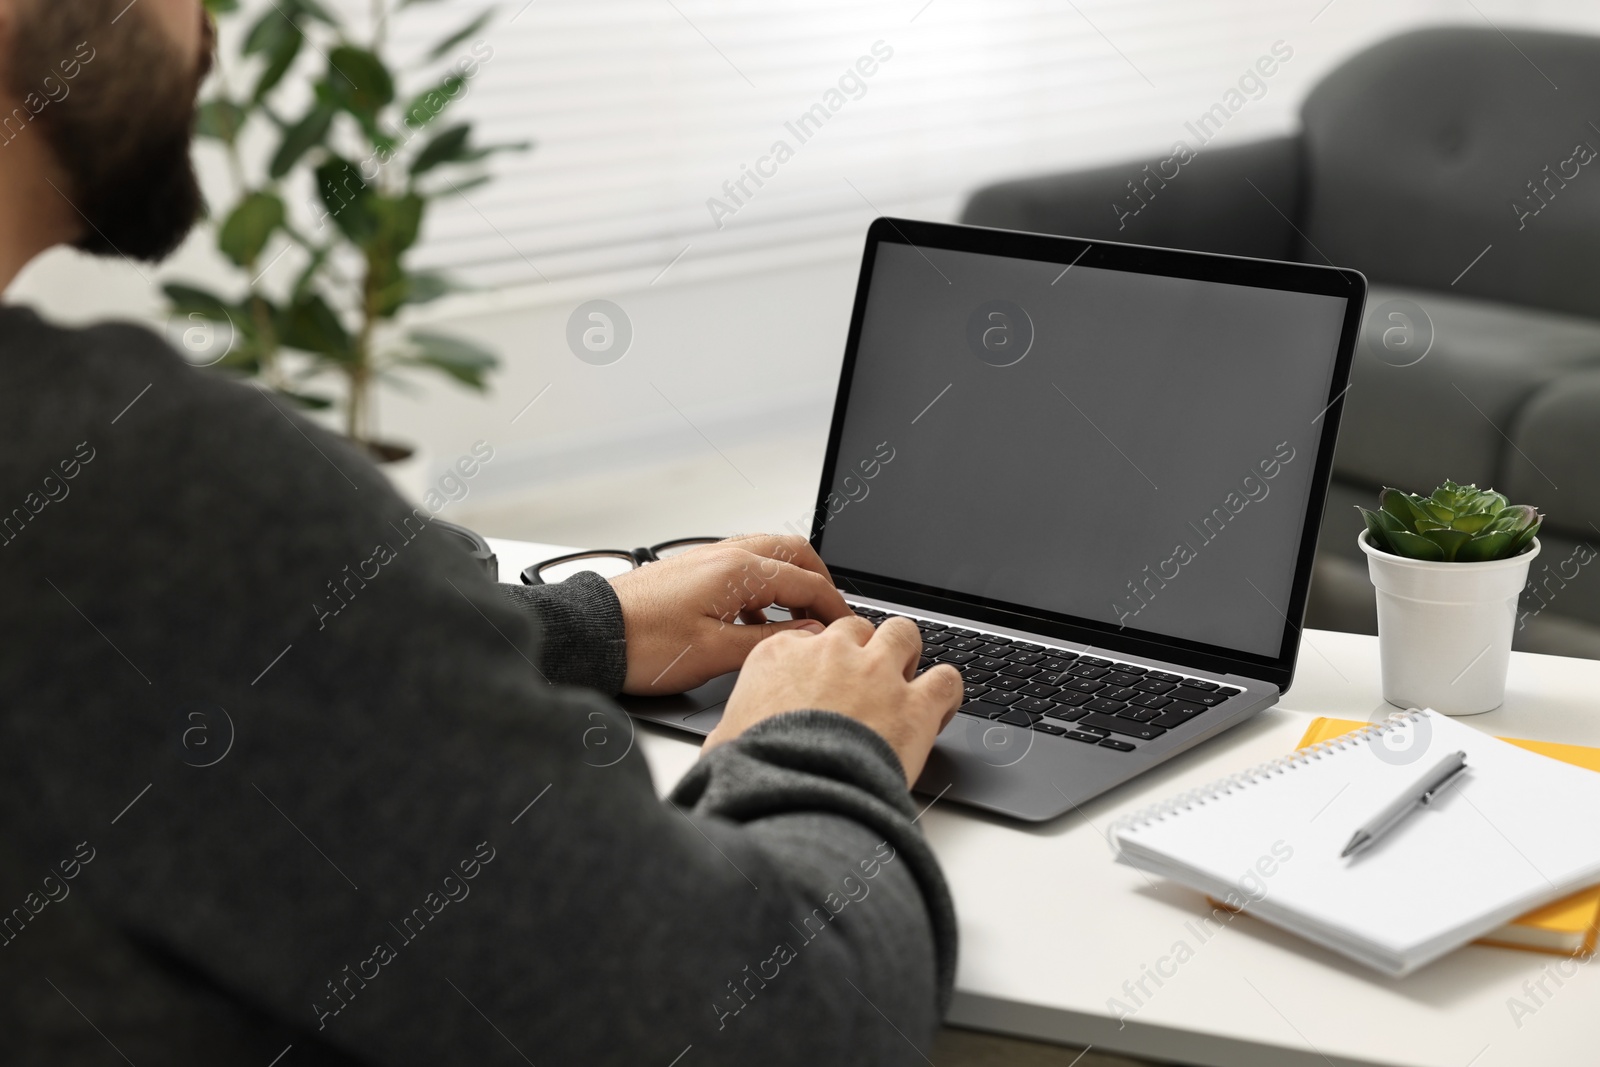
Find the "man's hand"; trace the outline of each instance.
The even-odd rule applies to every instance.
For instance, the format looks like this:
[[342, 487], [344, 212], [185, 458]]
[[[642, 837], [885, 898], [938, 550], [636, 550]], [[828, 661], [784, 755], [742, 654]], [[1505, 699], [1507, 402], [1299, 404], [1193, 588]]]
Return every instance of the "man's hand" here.
[[915, 675], [922, 643], [914, 622], [893, 617], [877, 628], [853, 615], [833, 623], [820, 636], [795, 630], [761, 643], [750, 653], [718, 727], [708, 736], [703, 752], [733, 739], [762, 720], [791, 710], [812, 709], [835, 711], [858, 720], [884, 737], [899, 757], [910, 785], [920, 774], [937, 735], [951, 719], [962, 702], [963, 681], [956, 667], [940, 663], [920, 676]]
[[[623, 691], [632, 694], [680, 693], [742, 666], [752, 649], [769, 636], [786, 631], [822, 631], [823, 624], [852, 615], [817, 554], [805, 539], [793, 536], [751, 535], [729, 539], [637, 568], [610, 581], [623, 608], [627, 649], [627, 668]], [[790, 609], [794, 620], [768, 624], [762, 609], [775, 604]]]

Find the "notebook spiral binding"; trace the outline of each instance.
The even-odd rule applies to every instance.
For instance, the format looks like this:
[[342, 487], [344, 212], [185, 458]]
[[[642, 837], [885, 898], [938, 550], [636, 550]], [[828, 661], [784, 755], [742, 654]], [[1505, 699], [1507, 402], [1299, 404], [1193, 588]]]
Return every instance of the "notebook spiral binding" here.
[[1212, 782], [1115, 820], [1105, 834], [1113, 853], [1120, 852], [1119, 833], [1166, 819], [1273, 776], [1293, 770], [1332, 751], [1342, 750], [1370, 740], [1392, 730], [1412, 724], [1428, 713], [1422, 709], [1411, 709], [1393, 713], [1383, 721], [1307, 747]]

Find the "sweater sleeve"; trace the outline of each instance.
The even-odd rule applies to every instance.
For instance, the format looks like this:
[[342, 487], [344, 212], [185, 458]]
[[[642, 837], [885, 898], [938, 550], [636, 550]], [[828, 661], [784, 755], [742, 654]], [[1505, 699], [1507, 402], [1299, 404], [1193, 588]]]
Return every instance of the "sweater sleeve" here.
[[546, 679], [553, 684], [581, 685], [612, 695], [620, 693], [626, 674], [626, 654], [624, 622], [620, 604], [611, 584], [594, 572], [583, 571], [558, 584], [534, 586], [498, 583], [498, 590], [505, 599], [532, 620], [541, 637], [539, 665]]
[[[615, 618], [599, 585], [578, 583], [525, 611], [399, 497], [355, 451], [262, 394], [195, 373], [141, 331], [91, 332], [99, 356], [33, 362], [66, 381], [106, 383], [53, 409], [44, 386], [33, 388], [16, 446], [52, 460], [87, 438], [95, 449], [71, 489], [0, 556], [0, 630], [28, 633], [50, 655], [0, 657], [0, 821], [8, 841], [46, 867], [84, 852], [68, 907], [91, 909], [179, 989], [202, 988], [280, 1032], [246, 1058], [270, 1063], [291, 1042], [370, 1064], [496, 1063], [922, 1064], [948, 994], [955, 950], [949, 896], [918, 829], [893, 752], [865, 728], [828, 712], [785, 714], [708, 756], [663, 804], [626, 716], [607, 695], [567, 682], [616, 683]], [[188, 1033], [145, 1021], [187, 1016], [84, 993], [61, 970], [52, 978], [133, 1062], [208, 1063]], [[61, 1013], [56, 992], [31, 977], [25, 991]]]
[[[756, 838], [767, 838], [770, 821], [787, 814], [810, 812], [845, 818], [881, 837], [873, 856], [895, 856], [907, 876], [884, 882], [886, 893], [900, 897], [874, 933], [890, 956], [904, 956], [903, 945], [916, 944], [932, 931], [939, 1014], [946, 1010], [953, 987], [957, 945], [954, 907], [937, 863], [918, 829], [900, 758], [881, 736], [857, 721], [834, 712], [808, 710], [789, 713], [760, 722], [733, 743], [719, 747], [699, 761], [671, 792], [670, 801], [690, 808], [696, 815], [730, 821]], [[859, 884], [877, 865], [863, 860], [852, 873]]]

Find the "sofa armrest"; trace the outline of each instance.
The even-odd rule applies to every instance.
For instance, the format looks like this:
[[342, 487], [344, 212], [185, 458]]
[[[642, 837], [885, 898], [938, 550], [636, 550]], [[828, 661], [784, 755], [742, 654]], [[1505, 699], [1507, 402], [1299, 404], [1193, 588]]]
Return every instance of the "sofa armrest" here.
[[1303, 184], [1299, 136], [1286, 136], [1231, 147], [1191, 149], [1180, 145], [1168, 156], [1087, 170], [1004, 182], [976, 190], [963, 210], [962, 221], [973, 225], [1285, 260], [1298, 260], [1301, 241], [1291, 221], [1299, 218]]
[[1497, 486], [1516, 502], [1537, 505], [1546, 515], [1547, 534], [1564, 533], [1574, 540], [1592, 544], [1600, 543], [1600, 472], [1594, 461], [1600, 450], [1600, 368], [1574, 372], [1551, 381], [1527, 400], [1506, 427], [1511, 445], [1505, 449], [1504, 471]]

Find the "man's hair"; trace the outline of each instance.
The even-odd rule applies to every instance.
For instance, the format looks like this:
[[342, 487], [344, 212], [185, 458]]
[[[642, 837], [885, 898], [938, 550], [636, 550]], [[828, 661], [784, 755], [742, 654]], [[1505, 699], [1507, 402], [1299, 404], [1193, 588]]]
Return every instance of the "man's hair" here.
[[21, 0], [10, 52], [5, 64], [5, 81], [28, 121], [19, 133], [0, 131], [0, 166], [5, 165], [5, 148], [14, 137], [41, 136], [65, 175], [66, 186], [56, 188], [85, 223], [76, 247], [95, 254], [159, 260], [179, 245], [201, 213], [202, 199], [190, 156], [198, 86], [209, 67], [211, 36], [207, 19], [206, 60], [183, 56], [148, 13], [121, 0]]

